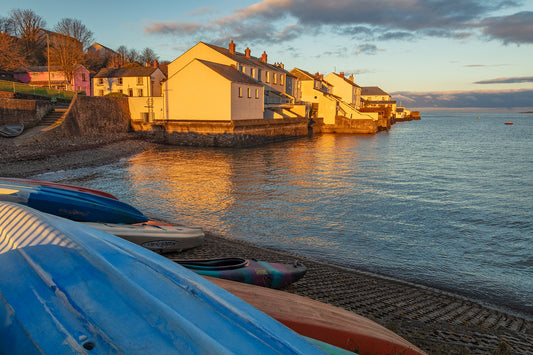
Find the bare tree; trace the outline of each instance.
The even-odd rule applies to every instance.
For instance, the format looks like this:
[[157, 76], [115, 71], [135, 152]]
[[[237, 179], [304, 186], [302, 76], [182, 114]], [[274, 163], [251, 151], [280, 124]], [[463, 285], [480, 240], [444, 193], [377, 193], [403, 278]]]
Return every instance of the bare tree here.
[[93, 41], [93, 33], [80, 21], [76, 19], [67, 18], [63, 18], [58, 22], [54, 28], [56, 32], [75, 39], [83, 45], [82, 50], [86, 49]]
[[123, 45], [122, 45], [117, 49], [116, 53], [117, 52], [119, 56], [119, 65], [123, 65], [127, 62], [128, 52], [129, 54], [127, 47]]
[[49, 31], [51, 51], [50, 52], [50, 61], [54, 64], [60, 67], [68, 83], [71, 83], [76, 69], [77, 65], [84, 64], [86, 59], [84, 49], [92, 40], [92, 32], [85, 27], [79, 20], [64, 18], [55, 26], [55, 33]]
[[145, 47], [147, 48], [144, 48], [140, 56], [141, 64], [146, 64], [152, 65], [157, 59], [158, 61], [158, 57], [155, 53], [151, 48]]
[[6, 17], [0, 17], [0, 33], [13, 35], [14, 33], [14, 29], [13, 22], [10, 18]]
[[6, 33], [0, 32], [0, 70], [14, 70], [22, 67], [27, 65], [26, 58], [25, 59], [23, 48], [20, 43], [20, 40]]
[[21, 10], [23, 9], [16, 9], [11, 11], [9, 19], [13, 34], [20, 38], [24, 46], [25, 56], [31, 64], [41, 64], [44, 58], [43, 54], [45, 45], [45, 40], [42, 35], [41, 29], [46, 26], [46, 21], [30, 9]]
[[134, 63], [139, 62], [140, 58], [140, 56], [136, 50], [134, 49], [130, 49], [132, 50], [129, 50], [127, 55], [126, 58], [126, 62], [130, 63]]

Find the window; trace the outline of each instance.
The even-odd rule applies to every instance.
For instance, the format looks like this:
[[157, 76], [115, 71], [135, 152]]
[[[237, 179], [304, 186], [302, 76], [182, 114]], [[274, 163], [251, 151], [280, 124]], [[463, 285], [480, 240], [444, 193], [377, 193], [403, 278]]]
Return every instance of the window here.
[[104, 96], [104, 90], [98, 90], [98, 96]]
[[86, 81], [86, 77], [85, 73], [82, 73], [82, 81], [85, 82]]
[[245, 67], [241, 64], [239, 64], [239, 72], [240, 70], [243, 74], [245, 71]]
[[251, 77], [254, 78], [255, 78], [255, 68], [251, 68]]
[[143, 85], [143, 77], [137, 77], [137, 85]]
[[118, 84], [116, 85], [123, 85], [123, 78], [118, 78]]
[[103, 78], [99, 78], [98, 81], [98, 85], [103, 85], [104, 82]]
[[262, 70], [260, 69], [258, 69], [258, 82], [259, 80], [261, 83], [262, 80], [261, 74], [262, 76]]
[[266, 79], [266, 83], [269, 83], [270, 81], [270, 74], [268, 71], [265, 73]]
[[259, 89], [255, 89], [255, 98], [258, 99], [259, 97]]
[[138, 89], [137, 92], [137, 96], [142, 97], [143, 95], [143, 89]]
[[131, 89], [128, 89], [128, 95], [131, 97], [133, 97], [133, 89], [129, 88]]
[[120, 89], [117, 91], [121, 94], [123, 94], [123, 90], [121, 89]]
[[247, 89], [248, 97], [249, 98], [253, 97], [251, 95], [251, 88], [249, 88]]
[[284, 85], [284, 75], [282, 75], [284, 74], [280, 75], [280, 84], [283, 85]]
[[238, 96], [241, 97], [242, 97], [242, 89], [240, 86], [238, 89]]
[[276, 84], [277, 84], [277, 73], [273, 73], [273, 83]]

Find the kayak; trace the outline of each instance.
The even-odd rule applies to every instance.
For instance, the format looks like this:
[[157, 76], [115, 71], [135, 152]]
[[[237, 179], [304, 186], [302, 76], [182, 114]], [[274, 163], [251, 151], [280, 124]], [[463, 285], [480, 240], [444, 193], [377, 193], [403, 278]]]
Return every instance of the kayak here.
[[324, 354], [321, 350], [304, 338], [267, 315], [196, 274], [160, 255], [117, 237], [70, 220], [40, 212], [19, 204], [0, 202], [0, 263], [3, 267], [0, 282], [0, 331], [0, 353], [45, 354], [89, 353], [94, 354], [285, 354]]
[[15, 182], [5, 183], [0, 182], [0, 201], [16, 202], [36, 209], [45, 212], [78, 221], [91, 222], [116, 223], [123, 223], [127, 224], [144, 222], [148, 220], [139, 210], [123, 202], [113, 199], [81, 191], [70, 190], [56, 187], [25, 184]]
[[134, 243], [156, 252], [178, 252], [200, 246], [203, 242], [205, 234], [201, 228], [195, 228], [176, 226], [172, 226], [148, 224], [138, 224], [132, 225], [108, 223], [84, 222], [84, 225], [115, 235]]
[[8, 124], [0, 125], [0, 134], [1, 136], [10, 138], [18, 136], [24, 131], [24, 124], [20, 123], [16, 123], [18, 124]]
[[12, 183], [28, 185], [37, 186], [47, 186], [61, 188], [70, 190], [79, 191], [95, 194], [114, 199], [118, 198], [111, 194], [104, 191], [78, 186], [72, 185], [53, 182], [39, 180], [35, 179], [15, 178], [4, 177], [0, 177], [0, 183]]
[[207, 277], [205, 278], [228, 291], [302, 335], [313, 338], [349, 351], [356, 351], [361, 354], [408, 354], [415, 355], [424, 354], [424, 352], [403, 338], [386, 328], [366, 318], [344, 309], [294, 294], [216, 278]]
[[305, 275], [307, 268], [297, 261], [291, 264], [269, 263], [270, 262], [249, 260], [241, 258], [222, 258], [218, 259], [192, 260], [174, 260], [179, 264], [188, 268], [201, 275], [246, 283], [271, 288], [279, 289], [299, 280]]

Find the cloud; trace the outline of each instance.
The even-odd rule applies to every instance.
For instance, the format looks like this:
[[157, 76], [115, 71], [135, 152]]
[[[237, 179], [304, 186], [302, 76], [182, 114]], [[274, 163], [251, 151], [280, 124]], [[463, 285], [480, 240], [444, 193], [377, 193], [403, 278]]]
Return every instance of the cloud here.
[[527, 89], [522, 90], [482, 91], [462, 91], [440, 92], [399, 92], [391, 93], [392, 97], [410, 108], [468, 108], [473, 107], [494, 109], [495, 108], [512, 108], [529, 107], [533, 106], [533, 90]]
[[479, 24], [483, 27], [482, 32], [490, 38], [500, 40], [507, 44], [511, 43], [522, 44], [529, 44], [533, 43], [533, 12], [523, 11], [509, 16], [493, 17], [489, 17], [482, 20]]
[[[231, 14], [206, 22], [191, 23], [177, 22], [154, 22], [145, 28], [146, 33], [195, 36], [208, 35], [213, 38], [239, 38], [250, 42], [275, 43], [290, 41], [302, 36], [328, 32], [339, 35], [348, 35], [357, 40], [412, 40], [423, 37], [435, 37], [465, 39], [481, 32], [486, 36], [509, 43], [529, 43], [533, 35], [531, 13], [526, 12], [504, 17], [488, 17], [492, 12], [517, 6], [519, 0], [488, 0], [484, 1], [472, 0], [349, 0], [335, 1], [313, 0], [264, 0], [250, 6], [236, 9]], [[526, 26], [529, 30], [520, 30], [520, 26]], [[208, 11], [203, 9], [200, 13]]]
[[376, 45], [368, 43], [364, 43], [364, 44], [359, 45], [358, 50], [357, 50], [353, 53], [358, 54], [362, 54], [373, 55], [377, 54], [378, 51], [385, 51], [382, 49], [378, 49], [378, 47]]
[[499, 78], [493, 79], [474, 82], [474, 84], [499, 84], [516, 83], [520, 83], [533, 82], [533, 77], [517, 77], [513, 78]]

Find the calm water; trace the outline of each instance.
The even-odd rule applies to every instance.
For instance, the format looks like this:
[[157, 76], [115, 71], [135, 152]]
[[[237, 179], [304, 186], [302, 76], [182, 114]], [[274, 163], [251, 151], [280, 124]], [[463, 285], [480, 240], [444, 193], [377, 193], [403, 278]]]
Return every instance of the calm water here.
[[[77, 184], [109, 191], [143, 210], [147, 215], [186, 225], [201, 225], [207, 230], [260, 245], [292, 252], [337, 264], [439, 288], [519, 312], [533, 319], [533, 115], [503, 114], [428, 114], [420, 121], [399, 123], [390, 131], [371, 136], [324, 135], [248, 149], [216, 149], [169, 147], [147, 152], [133, 158], [98, 168], [59, 172], [36, 176], [41, 179]], [[513, 120], [513, 127], [503, 124]]]

